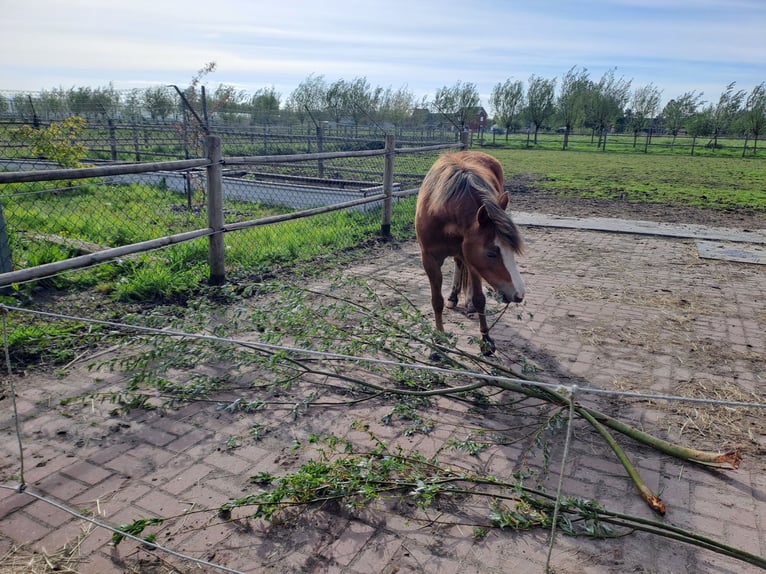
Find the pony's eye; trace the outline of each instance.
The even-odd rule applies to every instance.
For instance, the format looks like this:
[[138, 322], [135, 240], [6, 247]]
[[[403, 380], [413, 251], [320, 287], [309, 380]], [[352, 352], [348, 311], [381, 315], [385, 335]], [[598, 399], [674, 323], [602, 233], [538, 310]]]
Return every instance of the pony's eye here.
[[500, 252], [498, 248], [492, 248], [494, 249], [487, 250], [486, 255], [488, 258], [493, 259], [498, 257], [500, 253]]

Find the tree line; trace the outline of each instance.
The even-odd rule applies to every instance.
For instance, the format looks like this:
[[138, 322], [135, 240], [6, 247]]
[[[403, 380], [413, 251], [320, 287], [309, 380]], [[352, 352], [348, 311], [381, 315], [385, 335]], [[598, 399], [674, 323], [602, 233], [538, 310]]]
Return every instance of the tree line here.
[[[123, 92], [110, 86], [99, 88], [82, 87], [0, 96], [0, 117], [15, 117], [29, 123], [78, 115], [88, 119], [118, 119], [124, 121], [173, 121], [190, 113], [200, 121], [232, 125], [298, 124], [310, 128], [323, 122], [352, 126], [376, 126], [385, 131], [407, 127], [448, 127], [457, 131], [465, 131], [482, 105], [479, 91], [474, 83], [460, 81], [437, 89], [432, 97], [417, 98], [405, 85], [397, 89], [371, 85], [365, 77], [327, 81], [323, 75], [309, 75], [285, 98], [272, 87], [264, 87], [250, 94], [223, 83], [209, 93], [201, 81], [217, 67], [211, 62], [198, 71], [186, 87], [160, 86]], [[652, 133], [664, 133], [675, 137], [682, 133], [695, 137], [710, 137], [710, 146], [717, 146], [720, 135], [735, 134], [753, 138], [753, 153], [766, 125], [766, 82], [757, 85], [748, 93], [733, 82], [724, 87], [717, 99], [705, 100], [702, 92], [690, 91], [671, 98], [660, 108], [662, 93], [654, 84], [632, 87], [632, 80], [617, 76], [613, 68], [595, 80], [585, 67], [573, 66], [559, 79], [533, 75], [525, 82], [510, 78], [495, 85], [489, 97], [490, 129], [507, 134], [523, 128], [536, 143], [540, 129], [556, 129], [563, 132], [563, 149], [567, 148], [570, 134], [578, 130], [590, 130], [599, 147], [605, 145], [607, 133], [614, 131], [633, 134], [634, 144], [641, 133], [647, 134], [647, 146]]]

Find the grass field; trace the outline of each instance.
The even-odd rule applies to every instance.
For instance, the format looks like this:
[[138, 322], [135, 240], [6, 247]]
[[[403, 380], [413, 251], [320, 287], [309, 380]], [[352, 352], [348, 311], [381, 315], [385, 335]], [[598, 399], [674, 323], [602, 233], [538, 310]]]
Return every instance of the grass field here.
[[584, 151], [559, 151], [532, 149], [502, 149], [484, 148], [486, 152], [498, 158], [504, 166], [507, 177], [523, 175], [533, 177], [535, 188], [562, 194], [593, 198], [620, 199], [635, 202], [661, 203], [723, 209], [747, 209], [766, 212], [766, 158], [702, 157]]

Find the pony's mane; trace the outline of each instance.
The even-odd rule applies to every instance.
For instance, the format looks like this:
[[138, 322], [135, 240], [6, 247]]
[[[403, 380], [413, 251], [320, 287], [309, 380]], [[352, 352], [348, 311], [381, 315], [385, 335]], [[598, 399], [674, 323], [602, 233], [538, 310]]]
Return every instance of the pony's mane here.
[[502, 170], [498, 163], [494, 170], [487, 161], [480, 160], [471, 152], [452, 154], [446, 154], [440, 157], [428, 173], [421, 187], [421, 193], [426, 192], [428, 196], [428, 211], [436, 215], [449, 209], [449, 204], [457, 204], [467, 202], [477, 211], [484, 204], [488, 216], [495, 226], [497, 234], [508, 243], [517, 254], [523, 252], [523, 242], [520, 232], [507, 212], [500, 206], [499, 195], [503, 193], [502, 185], [503, 181]]

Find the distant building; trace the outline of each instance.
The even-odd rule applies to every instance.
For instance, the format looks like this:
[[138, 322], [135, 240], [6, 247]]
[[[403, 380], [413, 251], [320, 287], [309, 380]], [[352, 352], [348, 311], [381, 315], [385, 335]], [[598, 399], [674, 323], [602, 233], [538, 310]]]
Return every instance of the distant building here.
[[487, 127], [487, 118], [488, 116], [486, 110], [481, 106], [477, 106], [475, 107], [467, 108], [465, 111], [465, 124], [471, 131], [484, 131]]

